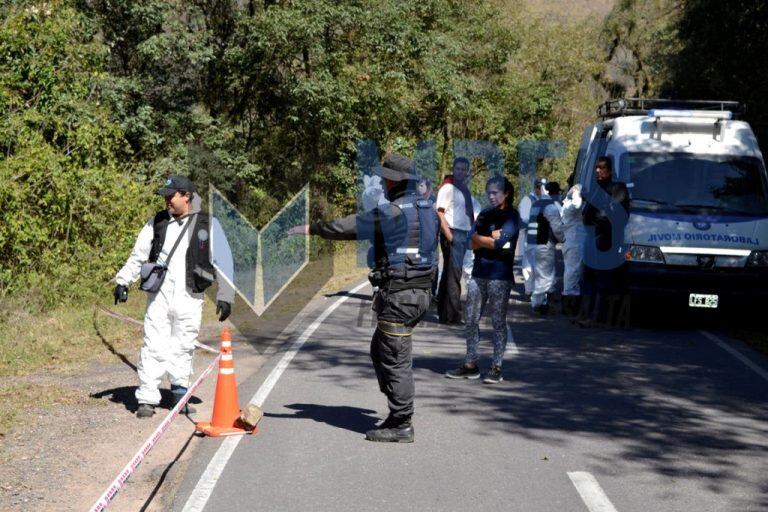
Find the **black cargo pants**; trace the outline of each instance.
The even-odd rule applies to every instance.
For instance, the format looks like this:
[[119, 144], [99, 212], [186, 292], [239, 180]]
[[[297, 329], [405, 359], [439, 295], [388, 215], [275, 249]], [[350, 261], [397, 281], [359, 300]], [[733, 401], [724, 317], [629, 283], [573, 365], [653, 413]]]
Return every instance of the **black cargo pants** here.
[[408, 289], [393, 291], [385, 288], [377, 292], [374, 298], [373, 308], [377, 315], [378, 323], [372, 338], [370, 353], [381, 392], [387, 396], [391, 417], [403, 420], [408, 419], [413, 415], [415, 390], [412, 366], [412, 330], [427, 312], [431, 298], [430, 289]]

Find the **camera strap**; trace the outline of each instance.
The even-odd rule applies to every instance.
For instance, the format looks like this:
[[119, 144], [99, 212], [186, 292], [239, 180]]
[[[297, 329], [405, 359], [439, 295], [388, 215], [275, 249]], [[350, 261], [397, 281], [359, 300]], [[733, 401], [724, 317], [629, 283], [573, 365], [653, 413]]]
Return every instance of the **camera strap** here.
[[196, 212], [187, 216], [192, 218], [185, 224], [175, 242], [168, 255], [163, 263], [163, 266], [167, 267], [170, 259], [176, 250], [182, 238], [185, 234], [190, 225], [196, 223], [196, 217], [198, 212]]

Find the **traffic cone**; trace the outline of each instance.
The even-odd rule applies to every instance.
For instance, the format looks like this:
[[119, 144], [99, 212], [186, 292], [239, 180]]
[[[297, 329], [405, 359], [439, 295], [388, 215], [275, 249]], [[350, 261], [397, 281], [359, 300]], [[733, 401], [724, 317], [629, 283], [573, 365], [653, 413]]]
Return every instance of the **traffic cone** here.
[[216, 385], [213, 412], [211, 422], [196, 422], [196, 430], [204, 434], [214, 437], [255, 433], [258, 429], [250, 430], [244, 429], [239, 419], [240, 411], [231, 343], [231, 336], [228, 328], [224, 328], [221, 337], [221, 353], [219, 363], [219, 372]]

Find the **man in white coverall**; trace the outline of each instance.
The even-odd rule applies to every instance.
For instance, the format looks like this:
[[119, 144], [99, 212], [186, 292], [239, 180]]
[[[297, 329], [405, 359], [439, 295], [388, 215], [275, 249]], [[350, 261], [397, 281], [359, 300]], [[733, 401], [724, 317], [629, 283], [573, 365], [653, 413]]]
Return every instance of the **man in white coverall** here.
[[530, 213], [527, 233], [528, 245], [534, 247], [534, 259], [533, 263], [534, 279], [534, 287], [531, 299], [531, 306], [534, 312], [545, 314], [549, 311], [548, 294], [554, 291], [555, 283], [555, 244], [562, 239], [561, 206], [559, 202], [560, 188], [558, 183], [549, 181], [546, 185], [546, 192], [532, 205]]
[[544, 178], [539, 177], [535, 179], [533, 191], [526, 196], [522, 198], [518, 206], [518, 211], [520, 215], [522, 231], [520, 238], [522, 240], [521, 251], [521, 269], [524, 281], [525, 294], [528, 296], [532, 295], [534, 288], [534, 276], [533, 267], [535, 260], [535, 246], [527, 244], [527, 230], [531, 207], [541, 196], [543, 188], [548, 181]]
[[[217, 298], [217, 313], [221, 322], [229, 316], [234, 298], [232, 257], [223, 231], [218, 221], [200, 210], [201, 199], [195, 193], [195, 185], [185, 176], [171, 176], [157, 193], [165, 198], [166, 210], [161, 211], [148, 221], [141, 230], [130, 257], [115, 277], [117, 285], [114, 291], [115, 303], [127, 301], [127, 287], [139, 278], [142, 266], [145, 262], [157, 262], [167, 266], [167, 272], [158, 291], [147, 295], [147, 306], [144, 322], [144, 342], [139, 354], [138, 373], [140, 384], [135, 393], [139, 405], [135, 416], [141, 418], [152, 417], [161, 398], [159, 387], [164, 374], [168, 374], [174, 405], [186, 394], [193, 368], [192, 363], [194, 345], [200, 329], [205, 290], [217, 277], [217, 266], [230, 280], [219, 279]], [[211, 245], [212, 237], [215, 242], [215, 258]], [[168, 258], [178, 239], [178, 245]], [[184, 412], [195, 412], [189, 407]]]
[[576, 184], [570, 189], [563, 202], [562, 217], [564, 240], [562, 248], [564, 261], [563, 310], [565, 314], [575, 315], [579, 312], [581, 292], [580, 286], [583, 270], [583, 253], [586, 234], [581, 214], [582, 200], [580, 184]]

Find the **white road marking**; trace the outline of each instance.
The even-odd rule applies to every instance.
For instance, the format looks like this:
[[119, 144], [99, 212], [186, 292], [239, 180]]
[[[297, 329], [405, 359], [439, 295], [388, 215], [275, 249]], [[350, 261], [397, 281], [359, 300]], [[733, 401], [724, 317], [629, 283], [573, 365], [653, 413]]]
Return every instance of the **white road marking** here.
[[705, 337], [716, 344], [721, 348], [743, 363], [744, 364], [765, 380], [768, 381], [768, 372], [757, 365], [747, 357], [713, 334], [706, 331], [701, 330], [700, 333]]
[[[183, 512], [202, 512], [210, 497], [219, 478], [237, 446], [244, 436], [227, 437], [209, 463], [183, 508]], [[351, 294], [355, 293], [367, 285], [367, 282], [363, 282], [348, 292], [348, 295], [342, 296], [321, 313], [303, 332], [300, 336], [286, 352], [250, 401], [251, 403], [261, 407], [283, 373], [303, 345], [330, 314], [349, 298]]]
[[507, 339], [506, 352], [510, 354], [511, 356], [515, 356], [519, 355], [519, 351], [518, 347], [515, 342], [511, 327], [510, 327], [508, 323], [507, 328]]
[[587, 472], [568, 472], [567, 474], [590, 512], [617, 512], [615, 508], [593, 475]]

